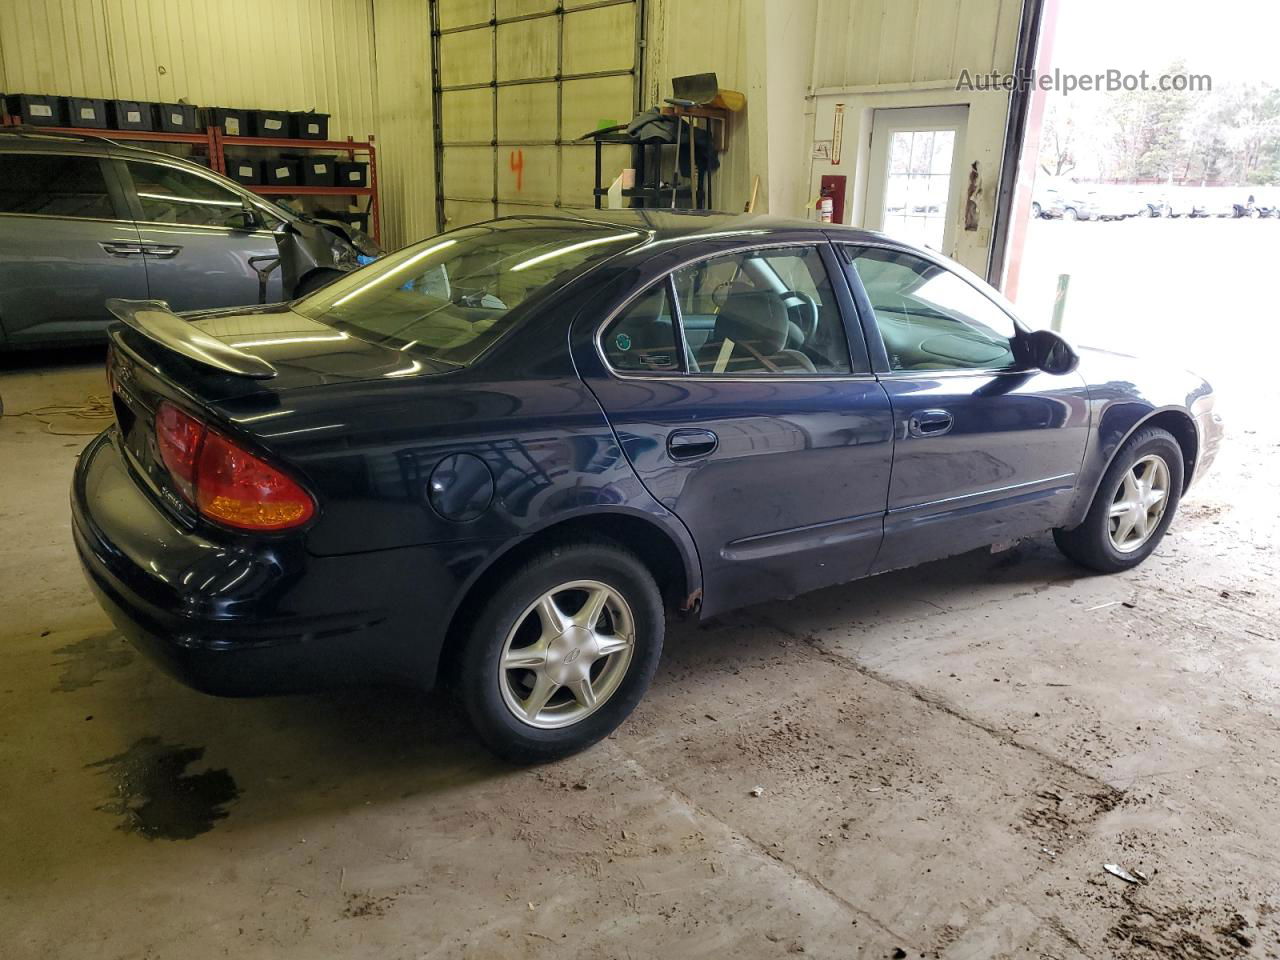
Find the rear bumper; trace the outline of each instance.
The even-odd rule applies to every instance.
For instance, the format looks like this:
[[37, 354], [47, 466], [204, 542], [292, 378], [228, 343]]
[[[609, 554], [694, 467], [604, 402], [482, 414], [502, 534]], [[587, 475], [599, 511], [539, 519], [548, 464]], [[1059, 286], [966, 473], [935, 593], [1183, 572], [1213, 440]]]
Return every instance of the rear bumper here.
[[221, 543], [181, 525], [138, 484], [117, 445], [113, 428], [91, 442], [79, 459], [72, 485], [72, 528], [77, 551], [94, 594], [118, 628], [140, 650], [183, 683], [211, 694], [238, 696], [304, 691], [328, 686], [382, 682], [431, 686], [449, 615], [461, 586], [449, 552], [429, 547], [413, 547], [334, 557], [313, 557], [297, 540], [267, 539], [252, 541], [229, 535]]

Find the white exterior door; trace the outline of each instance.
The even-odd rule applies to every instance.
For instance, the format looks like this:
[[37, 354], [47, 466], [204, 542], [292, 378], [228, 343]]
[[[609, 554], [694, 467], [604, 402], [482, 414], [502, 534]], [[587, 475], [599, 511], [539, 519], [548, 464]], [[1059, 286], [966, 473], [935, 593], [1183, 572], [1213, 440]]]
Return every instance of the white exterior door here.
[[883, 109], [874, 111], [867, 193], [865, 227], [948, 255], [952, 249], [965, 189], [963, 150], [968, 110], [966, 106]]

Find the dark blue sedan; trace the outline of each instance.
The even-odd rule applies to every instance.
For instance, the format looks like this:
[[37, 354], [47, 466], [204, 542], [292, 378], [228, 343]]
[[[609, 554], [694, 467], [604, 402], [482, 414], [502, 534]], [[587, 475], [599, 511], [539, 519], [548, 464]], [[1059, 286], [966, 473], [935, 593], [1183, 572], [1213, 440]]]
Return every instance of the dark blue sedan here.
[[174, 315], [159, 301], [115, 301], [108, 370], [117, 422], [82, 453], [73, 483], [74, 538], [92, 587], [122, 632], [181, 680], [209, 693], [244, 695], [383, 681], [427, 687], [446, 675], [487, 745], [515, 761], [547, 760], [585, 747], [614, 730], [643, 696], [659, 659], [668, 614], [705, 616], [1049, 531], [1070, 559], [1106, 573], [1134, 567], [1156, 549], [1189, 485], [1209, 467], [1222, 437], [1210, 387], [1198, 377], [1105, 352], [1075, 351], [1055, 333], [1026, 330], [995, 291], [950, 261], [878, 235], [829, 225], [719, 215], [635, 214], [608, 219], [514, 217], [460, 229], [401, 250], [289, 305]]

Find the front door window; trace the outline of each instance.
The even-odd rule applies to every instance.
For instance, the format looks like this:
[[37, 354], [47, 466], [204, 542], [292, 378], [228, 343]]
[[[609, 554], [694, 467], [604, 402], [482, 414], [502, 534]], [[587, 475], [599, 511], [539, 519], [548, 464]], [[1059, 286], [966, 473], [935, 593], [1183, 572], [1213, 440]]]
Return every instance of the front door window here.
[[885, 346], [890, 368], [895, 371], [967, 370], [1001, 370], [1015, 367], [1014, 341], [1018, 331], [1011, 317], [969, 282], [931, 261], [902, 250], [882, 248], [845, 248], [873, 307], [875, 322]]

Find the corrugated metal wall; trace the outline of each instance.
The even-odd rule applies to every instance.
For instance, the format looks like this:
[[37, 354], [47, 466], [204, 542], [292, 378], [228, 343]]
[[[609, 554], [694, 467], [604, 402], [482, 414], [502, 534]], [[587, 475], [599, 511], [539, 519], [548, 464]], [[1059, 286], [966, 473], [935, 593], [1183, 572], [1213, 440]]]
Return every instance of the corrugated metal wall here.
[[966, 67], [973, 74], [1012, 70], [1022, 0], [823, 0], [819, 9], [819, 29], [815, 54], [814, 87], [821, 88], [946, 81], [957, 78]]
[[379, 154], [379, 178], [384, 246], [398, 246], [435, 234], [435, 200], [430, 61], [431, 51], [429, 22], [425, 0], [373, 0], [375, 35]]
[[742, 210], [754, 175], [767, 176], [767, 137], [758, 120], [764, 116], [763, 91], [766, 72], [762, 17], [762, 0], [648, 0], [648, 43], [646, 51], [646, 105], [659, 104], [672, 95], [671, 77], [714, 70], [721, 87], [746, 93], [747, 107], [730, 118], [728, 132], [730, 148], [721, 158], [722, 165], [714, 180], [716, 207], [727, 210]]
[[181, 99], [200, 105], [313, 109], [332, 114], [331, 134], [361, 137], [375, 130], [376, 116], [372, 12], [370, 0], [25, 0], [4, 0], [0, 5], [0, 84], [6, 91], [170, 101]]
[[312, 109], [331, 114], [331, 138], [377, 136], [384, 245], [392, 248], [434, 232], [429, 62], [430, 40], [425, 0], [0, 0], [0, 91], [167, 101], [183, 100], [199, 105], [257, 108]]

